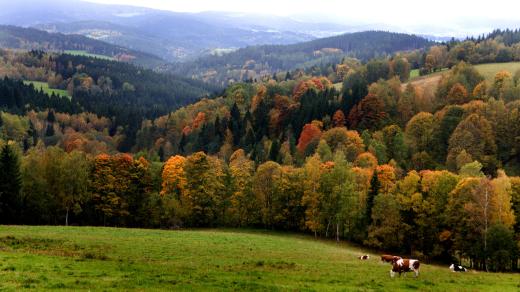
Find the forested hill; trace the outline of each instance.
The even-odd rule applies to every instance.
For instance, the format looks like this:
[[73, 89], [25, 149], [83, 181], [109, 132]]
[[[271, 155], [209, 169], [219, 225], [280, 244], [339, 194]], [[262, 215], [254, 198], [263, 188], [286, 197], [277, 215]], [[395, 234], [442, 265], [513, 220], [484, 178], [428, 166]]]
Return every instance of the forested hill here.
[[79, 35], [69, 35], [58, 33], [51, 33], [31, 28], [26, 28], [14, 26], [8, 26], [0, 25], [0, 47], [7, 48], [33, 50], [60, 51], [66, 51], [70, 50], [79, 51], [83, 51], [90, 54], [102, 55], [117, 60], [130, 62], [144, 67], [153, 68], [166, 62], [158, 57], [150, 54], [137, 51]]
[[377, 57], [387, 56], [399, 51], [404, 51], [425, 48], [432, 44], [428, 39], [413, 35], [378, 31], [366, 31], [319, 39], [307, 42], [289, 45], [276, 45], [254, 46], [243, 48], [231, 53], [218, 56], [206, 56], [195, 61], [182, 64], [173, 69], [176, 73], [219, 83], [226, 83], [230, 81], [241, 81], [250, 79], [280, 71], [292, 70], [298, 68], [303, 68], [326, 63], [339, 63], [344, 56], [354, 57], [364, 61]]
[[45, 83], [52, 89], [66, 90], [71, 97], [70, 101], [66, 99], [62, 100], [56, 97], [43, 101], [39, 99], [40, 95], [19, 82], [11, 82], [7, 79], [0, 83], [0, 110], [16, 114], [22, 114], [31, 110], [53, 110], [57, 112], [73, 114], [83, 112], [88, 112], [112, 119], [114, 127], [125, 133], [125, 137], [119, 145], [118, 150], [127, 151], [135, 142], [135, 134], [140, 126], [143, 119], [156, 118], [180, 107], [197, 101], [202, 97], [210, 95], [219, 90], [202, 82], [169, 74], [163, 74], [147, 69], [137, 67], [129, 63], [65, 54], [50, 53], [41, 51], [19, 52], [8, 50], [0, 50], [0, 76], [16, 80], [37, 81]]

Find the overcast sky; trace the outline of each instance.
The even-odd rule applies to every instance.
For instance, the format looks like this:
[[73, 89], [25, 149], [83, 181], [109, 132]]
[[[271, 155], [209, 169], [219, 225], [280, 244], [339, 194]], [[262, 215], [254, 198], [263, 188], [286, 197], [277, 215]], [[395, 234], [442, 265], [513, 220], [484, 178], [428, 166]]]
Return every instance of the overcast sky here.
[[515, 20], [520, 18], [520, 0], [497, 0], [493, 1], [485, 0], [433, 0], [427, 1], [421, 0], [299, 0], [169, 0], [87, 0], [91, 2], [118, 4], [124, 4], [184, 12], [223, 11], [249, 12], [265, 14], [272, 14], [284, 16], [307, 14], [317, 14], [323, 16], [346, 17], [369, 22], [379, 21], [392, 22], [399, 24], [418, 22], [426, 24], [432, 24], [444, 21], [456, 22], [461, 18], [490, 18]]
[[395, 30], [422, 33], [430, 32], [433, 34], [463, 36], [481, 34], [495, 28], [515, 28], [520, 27], [520, 0], [394, 0], [253, 0], [136, 0], [84, 0], [91, 2], [114, 4], [123, 4], [182, 12], [223, 11], [234, 12], [242, 12], [283, 16], [290, 16], [301, 20], [350, 24], [385, 24], [388, 30]]

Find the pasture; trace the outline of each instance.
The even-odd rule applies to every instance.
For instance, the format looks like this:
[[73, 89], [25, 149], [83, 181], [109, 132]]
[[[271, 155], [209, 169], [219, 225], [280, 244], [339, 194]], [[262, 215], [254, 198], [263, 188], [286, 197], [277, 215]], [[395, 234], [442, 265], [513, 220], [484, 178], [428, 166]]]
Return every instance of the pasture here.
[[66, 54], [78, 56], [82, 56], [95, 58], [113, 61], [116, 59], [114, 58], [109, 56], [97, 54], [88, 53], [87, 51], [81, 50], [65, 50], [64, 53]]
[[33, 81], [24, 81], [25, 84], [32, 84], [36, 90], [43, 90], [43, 92], [50, 96], [54, 93], [56, 95], [62, 97], [66, 97], [70, 99], [69, 93], [65, 90], [58, 89], [54, 89], [50, 88], [47, 82]]
[[498, 63], [482, 64], [474, 66], [476, 67], [476, 68], [488, 81], [492, 82], [494, 78], [496, 73], [503, 70], [509, 71], [513, 76], [516, 72], [520, 70], [520, 62], [509, 62], [507, 63]]
[[372, 254], [370, 260], [361, 261], [356, 257], [367, 252], [347, 244], [316, 240], [310, 236], [247, 230], [191, 230], [177, 231], [84, 227], [52, 227], [0, 226], [0, 289], [17, 291], [32, 288], [39, 290], [171, 290], [209, 290], [213, 291], [232, 290], [248, 291], [253, 290], [329, 291], [333, 290], [364, 291], [410, 290], [429, 291], [520, 291], [520, 274], [494, 274], [481, 272], [453, 273], [445, 266], [422, 265], [419, 279], [411, 276], [391, 279], [389, 275], [390, 265], [380, 263], [377, 255]]

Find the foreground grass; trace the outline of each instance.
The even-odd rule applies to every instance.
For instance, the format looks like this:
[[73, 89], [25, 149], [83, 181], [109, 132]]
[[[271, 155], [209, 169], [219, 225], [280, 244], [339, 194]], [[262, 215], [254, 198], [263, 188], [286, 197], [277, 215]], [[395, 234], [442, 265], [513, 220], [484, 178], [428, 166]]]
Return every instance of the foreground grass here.
[[107, 60], [111, 60], [111, 61], [115, 60], [114, 58], [109, 56], [97, 54], [88, 53], [87, 51], [81, 50], [65, 50], [64, 53], [66, 54], [78, 56], [82, 56], [95, 58]]
[[53, 93], [57, 96], [71, 98], [66, 90], [57, 89], [54, 89], [50, 88], [47, 82], [33, 81], [24, 81], [25, 84], [32, 84], [36, 90], [41, 90], [48, 95], [52, 95]]
[[361, 262], [356, 257], [364, 252], [352, 246], [325, 241], [316, 241], [312, 237], [255, 231], [224, 230], [171, 231], [82, 227], [40, 227], [0, 226], [0, 289], [15, 290], [34, 288], [40, 290], [55, 289], [78, 290], [212, 290], [342, 290], [365, 291], [405, 290], [438, 291], [520, 291], [520, 274], [492, 274], [476, 272], [457, 274], [451, 272], [445, 267], [427, 265], [421, 266], [421, 276], [416, 279], [412, 277], [389, 279], [389, 264], [380, 264], [375, 255], [368, 261]]

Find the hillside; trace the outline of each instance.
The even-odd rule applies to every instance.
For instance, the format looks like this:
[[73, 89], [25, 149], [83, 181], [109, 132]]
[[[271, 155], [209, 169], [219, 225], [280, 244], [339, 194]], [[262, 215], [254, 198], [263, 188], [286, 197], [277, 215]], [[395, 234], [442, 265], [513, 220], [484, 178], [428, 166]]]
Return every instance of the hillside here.
[[121, 61], [125, 61], [150, 68], [154, 68], [166, 62], [153, 55], [137, 51], [114, 45], [98, 40], [79, 35], [67, 35], [59, 33], [51, 33], [31, 28], [26, 28], [0, 25], [0, 48], [6, 48], [30, 50], [63, 51], [84, 51], [88, 53], [100, 55], [115, 59]]
[[[11, 113], [22, 114], [30, 110], [52, 110], [57, 112], [73, 114], [85, 111], [113, 119], [115, 127], [111, 130], [112, 136], [119, 125], [127, 132], [127, 150], [135, 143], [134, 138], [142, 120], [148, 118], [156, 118], [182, 106], [195, 102], [202, 97], [211, 95], [220, 88], [205, 84], [199, 81], [170, 74], [163, 74], [128, 63], [109, 60], [105, 58], [93, 58], [86, 56], [69, 54], [47, 53], [41, 51], [19, 52], [8, 50], [0, 50], [0, 68], [1, 84], [0, 109]], [[72, 96], [71, 100], [67, 99], [63, 100], [56, 98], [51, 100], [39, 99], [39, 94], [21, 83], [12, 80], [40, 81], [34, 86], [39, 90], [43, 84], [59, 95]], [[3, 80], [4, 75], [12, 81]]]
[[[473, 66], [488, 82], [492, 83], [495, 76], [498, 72], [503, 71], [507, 71], [514, 74], [520, 70], [520, 62], [509, 62], [505, 63], [496, 63], [480, 64]], [[413, 84], [415, 86], [421, 87], [425, 92], [435, 92], [438, 84], [442, 76], [450, 72], [446, 70], [441, 71], [430, 74], [423, 76], [412, 78], [409, 83]], [[404, 89], [408, 83], [404, 83], [403, 87]], [[338, 88], [341, 88], [341, 84], [337, 84]]]
[[39, 290], [48, 289], [141, 290], [279, 290], [412, 290], [444, 291], [461, 289], [479, 291], [491, 289], [503, 291], [517, 291], [520, 276], [511, 274], [491, 274], [482, 272], [452, 273], [446, 266], [422, 265], [419, 278], [406, 277], [389, 279], [389, 265], [380, 263], [376, 254], [371, 253], [372, 259], [362, 262], [356, 257], [367, 252], [348, 245], [315, 240], [310, 237], [258, 231], [225, 230], [171, 231], [91, 227], [85, 228], [1, 226], [0, 231], [0, 255], [2, 259], [1, 288], [9, 290], [17, 290], [30, 288]]
[[376, 31], [366, 31], [319, 39], [312, 41], [282, 46], [276, 46], [272, 45], [247, 47], [221, 56], [205, 56], [195, 61], [177, 65], [171, 69], [176, 73], [218, 83], [225, 83], [231, 80], [239, 81], [257, 78], [263, 75], [271, 75], [275, 72], [291, 70], [299, 68], [306, 68], [316, 65], [332, 63], [337, 64], [346, 56], [357, 58], [364, 61], [377, 57], [387, 56], [399, 51], [405, 51], [425, 48], [432, 44], [427, 39], [413, 35]]
[[67, 34], [79, 34], [103, 41], [156, 55], [168, 61], [181, 61], [198, 57], [212, 52], [217, 49], [234, 49], [247, 46], [266, 44], [288, 44], [311, 40], [319, 36], [329, 36], [348, 31], [349, 27], [337, 24], [317, 23], [309, 23], [302, 21], [297, 21], [284, 17], [270, 17], [251, 14], [242, 14], [219, 12], [195, 13], [184, 13], [122, 5], [107, 5], [76, 0], [67, 1], [61, 0], [40, 1], [36, 0], [22, 0], [15, 3], [7, 0], [0, 0], [0, 24], [6, 24], [33, 27], [51, 32], [59, 32]]

